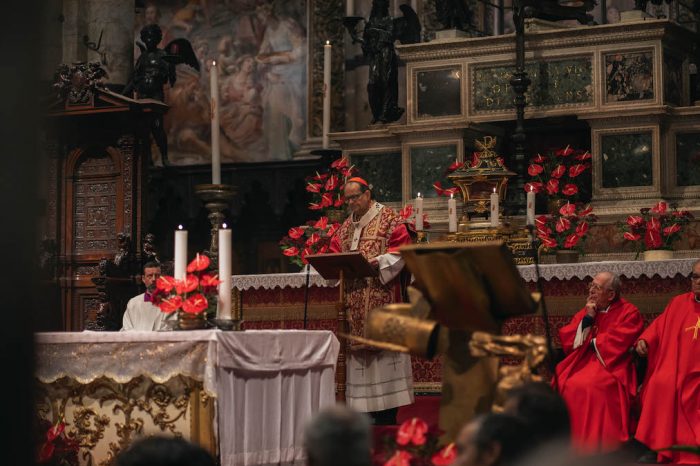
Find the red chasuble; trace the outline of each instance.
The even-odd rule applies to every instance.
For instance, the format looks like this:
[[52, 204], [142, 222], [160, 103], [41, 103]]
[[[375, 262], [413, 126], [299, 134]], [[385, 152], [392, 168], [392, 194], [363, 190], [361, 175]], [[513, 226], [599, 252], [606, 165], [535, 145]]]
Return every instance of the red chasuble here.
[[570, 412], [573, 442], [583, 452], [611, 451], [630, 438], [629, 407], [636, 390], [636, 376], [630, 351], [643, 329], [643, 321], [637, 307], [621, 298], [611, 303], [607, 311], [598, 312], [591, 326], [582, 329], [582, 321], [587, 312], [585, 308], [579, 311], [569, 324], [560, 329], [559, 334], [566, 357], [556, 368], [559, 391], [567, 404]]
[[[403, 220], [390, 208], [379, 205], [373, 208], [380, 209], [366, 224], [360, 227], [359, 241], [355, 249], [361, 253], [368, 260], [384, 254], [398, 254], [399, 247], [412, 242]], [[358, 336], [364, 336], [364, 324], [366, 316], [369, 310], [395, 302], [400, 302], [401, 297], [398, 277], [383, 285], [379, 278], [366, 279], [349, 280], [346, 285], [346, 300], [349, 310], [348, 317], [351, 334]], [[341, 226], [331, 241], [330, 252], [347, 252], [353, 249], [353, 235], [355, 231], [351, 215]]]
[[[696, 302], [693, 293], [686, 293], [672, 299], [666, 309], [646, 330], [639, 338], [646, 341], [648, 346], [648, 368], [641, 394], [642, 410], [635, 438], [654, 450], [675, 445], [700, 445], [700, 303]], [[700, 457], [689, 453], [664, 451], [659, 453], [659, 459], [668, 462], [687, 464], [700, 464]]]

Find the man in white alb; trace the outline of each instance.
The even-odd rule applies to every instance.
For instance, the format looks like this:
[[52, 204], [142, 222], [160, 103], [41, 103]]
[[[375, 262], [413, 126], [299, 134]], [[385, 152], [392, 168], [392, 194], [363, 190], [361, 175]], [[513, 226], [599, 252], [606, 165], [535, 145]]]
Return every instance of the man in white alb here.
[[152, 304], [151, 299], [151, 294], [155, 290], [156, 282], [161, 274], [161, 268], [159, 264], [155, 262], [149, 262], [144, 265], [142, 279], [143, 282], [146, 287], [146, 292], [136, 296], [128, 301], [123, 318], [123, 324], [122, 331], [154, 331], [167, 329], [166, 322], [173, 319], [176, 313], [168, 314], [163, 313], [158, 307]]

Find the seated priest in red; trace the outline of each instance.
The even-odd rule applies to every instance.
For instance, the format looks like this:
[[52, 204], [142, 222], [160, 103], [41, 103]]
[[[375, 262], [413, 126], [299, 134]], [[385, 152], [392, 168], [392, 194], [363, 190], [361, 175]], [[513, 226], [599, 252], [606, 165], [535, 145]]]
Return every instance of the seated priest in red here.
[[586, 306], [573, 317], [569, 324], [560, 329], [559, 334], [566, 358], [557, 365], [555, 382], [570, 411], [573, 445], [581, 451], [588, 453], [613, 450], [630, 438], [629, 408], [636, 391], [637, 384], [631, 349], [643, 329], [643, 321], [638, 308], [620, 297], [620, 279], [612, 273], [602, 272], [595, 276], [590, 286]]
[[682, 451], [657, 451], [672, 445], [700, 446], [700, 261], [695, 261], [690, 276], [691, 291], [673, 298], [664, 311], [641, 335], [635, 349], [639, 355], [648, 357], [647, 373], [641, 392], [641, 412], [635, 438], [658, 453], [657, 461], [685, 464], [700, 464], [700, 456]]
[[144, 265], [142, 279], [147, 291], [130, 299], [127, 304], [126, 310], [123, 316], [123, 324], [122, 331], [154, 331], [167, 329], [167, 322], [176, 318], [175, 313], [167, 314], [163, 313], [160, 309], [151, 302], [151, 295], [155, 289], [157, 279], [161, 276], [161, 268], [159, 263], [155, 262], [149, 262]]
[[[346, 285], [346, 299], [350, 332], [354, 336], [365, 336], [364, 324], [367, 313], [374, 308], [400, 301], [401, 293], [398, 276], [405, 264], [397, 249], [411, 242], [406, 226], [396, 212], [374, 200], [371, 187], [364, 179], [356, 177], [348, 180], [344, 187], [344, 197], [351, 214], [342, 224], [332, 239], [330, 248], [331, 252], [359, 251], [379, 273], [375, 278], [349, 280]], [[398, 407], [412, 403], [414, 398], [410, 357], [406, 354], [378, 350], [360, 345], [352, 345], [347, 362], [346, 403], [357, 411], [372, 413], [375, 424], [395, 424]]]

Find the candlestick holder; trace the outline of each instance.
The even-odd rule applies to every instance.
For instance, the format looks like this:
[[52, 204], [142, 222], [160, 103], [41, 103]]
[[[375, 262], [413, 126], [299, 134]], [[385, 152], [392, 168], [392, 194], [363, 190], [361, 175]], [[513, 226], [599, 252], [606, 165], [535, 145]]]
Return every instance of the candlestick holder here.
[[236, 188], [230, 185], [220, 184], [200, 184], [194, 186], [195, 193], [204, 202], [205, 208], [209, 211], [208, 218], [211, 224], [211, 237], [209, 250], [207, 252], [215, 268], [218, 263], [218, 231], [222, 225], [224, 217], [223, 211], [229, 207], [231, 199], [236, 195]]
[[221, 330], [228, 331], [242, 331], [243, 320], [241, 291], [235, 288], [233, 290], [232, 297], [231, 312], [232, 318], [220, 318], [216, 317], [207, 319], [210, 325]]

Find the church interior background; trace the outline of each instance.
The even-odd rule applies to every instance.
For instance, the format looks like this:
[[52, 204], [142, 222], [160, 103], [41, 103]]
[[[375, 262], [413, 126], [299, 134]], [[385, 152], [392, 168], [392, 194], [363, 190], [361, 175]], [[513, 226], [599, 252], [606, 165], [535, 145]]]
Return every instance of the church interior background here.
[[[576, 21], [526, 21], [525, 68], [531, 81], [525, 106], [526, 160], [516, 161], [512, 139], [517, 127], [510, 80], [515, 66], [515, 39], [510, 0], [461, 0], [468, 12], [468, 26], [455, 37], [443, 37], [435, 0], [410, 1], [422, 24], [420, 43], [396, 44], [399, 61], [398, 105], [406, 110], [397, 122], [373, 124], [366, 89], [370, 71], [359, 44], [353, 44], [343, 21], [347, 5], [343, 0], [158, 0], [153, 2], [112, 0], [49, 0], [43, 10], [41, 76], [49, 96], [58, 64], [97, 62], [106, 72], [105, 87], [67, 106], [47, 96], [41, 138], [41, 216], [38, 220], [43, 306], [38, 331], [114, 330], [115, 317], [104, 315], [105, 304], [123, 304], [125, 294], [136, 294], [139, 265], [149, 256], [172, 262], [175, 229], [182, 224], [189, 232], [190, 252], [209, 248], [211, 225], [197, 186], [211, 181], [210, 63], [214, 58], [220, 65], [221, 181], [236, 191], [222, 216], [233, 232], [233, 271], [238, 303], [248, 329], [301, 328], [304, 310], [304, 287], [292, 286], [274, 274], [298, 273], [278, 244], [291, 227], [319, 218], [307, 205], [314, 200], [306, 181], [342, 154], [378, 187], [379, 201], [399, 210], [422, 193], [430, 226], [425, 238], [429, 242], [449, 239], [447, 199], [438, 195], [432, 184], [452, 185], [446, 173], [453, 162], [470, 162], [480, 139], [496, 137], [494, 149], [508, 168], [521, 170], [507, 195], [531, 179], [527, 173], [530, 159], [551, 149], [570, 147], [590, 152], [592, 169], [580, 199], [591, 204], [598, 219], [589, 232], [580, 262], [561, 274], [545, 277], [552, 322], [560, 326], [575, 310], [587, 277], [599, 261], [633, 261], [638, 255], [619, 227], [627, 217], [662, 200], [700, 216], [700, 107], [696, 106], [698, 23], [690, 0], [673, 0], [648, 5], [646, 15], [634, 14], [634, 0], [601, 0], [590, 13], [596, 25], [581, 25]], [[163, 31], [163, 43], [185, 37], [192, 43], [201, 71], [178, 64], [176, 84], [166, 87], [165, 103], [137, 101], [119, 93], [130, 78], [139, 50], [133, 45], [143, 25], [158, 24]], [[633, 272], [626, 292], [650, 321], [670, 296], [686, 290], [676, 266], [666, 264], [656, 275]], [[311, 288], [308, 329], [336, 329], [336, 291], [319, 283]], [[441, 380], [440, 362], [413, 358], [414, 375], [418, 392], [439, 393]], [[332, 47], [329, 149], [321, 151], [323, 135], [324, 49], [327, 40]], [[693, 220], [673, 248], [675, 259], [695, 258], [700, 247], [700, 222]], [[522, 316], [507, 321], [503, 333], [542, 333], [542, 321]], [[168, 140], [168, 165], [149, 133], [154, 115], [161, 115]], [[355, 0], [353, 15], [368, 18], [371, 0]], [[276, 72], [269, 59], [284, 56], [285, 70]], [[537, 215], [549, 210], [545, 196], [537, 196]], [[401, 17], [400, 0], [390, 1], [391, 15]], [[524, 211], [511, 214], [511, 223], [524, 225]], [[536, 281], [526, 277], [528, 289], [535, 291]]]

